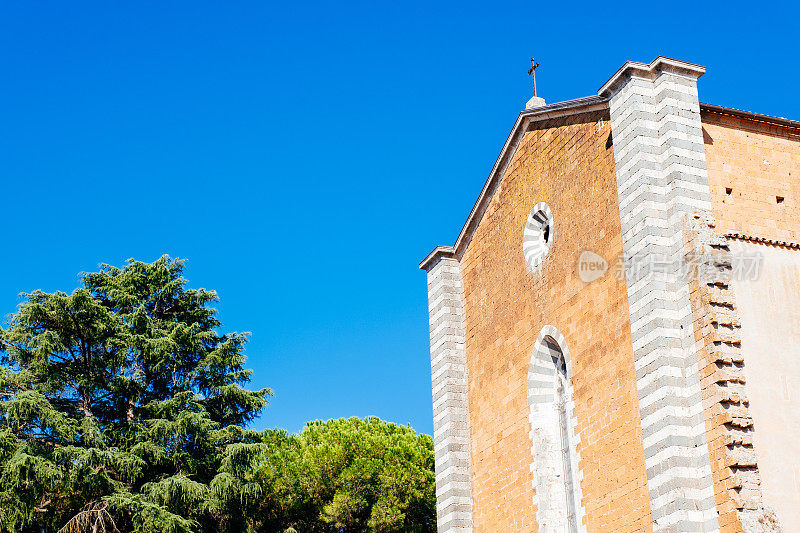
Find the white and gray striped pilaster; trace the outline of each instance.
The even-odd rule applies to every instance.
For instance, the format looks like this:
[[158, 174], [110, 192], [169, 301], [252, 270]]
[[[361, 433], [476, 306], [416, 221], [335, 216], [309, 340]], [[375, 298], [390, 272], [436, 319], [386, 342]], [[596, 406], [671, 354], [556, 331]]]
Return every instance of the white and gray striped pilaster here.
[[719, 530], [704, 422], [698, 363], [692, 320], [688, 281], [683, 273], [683, 219], [697, 213], [710, 214], [710, 199], [696, 80], [705, 70], [701, 66], [660, 57], [648, 65], [628, 61], [600, 90], [600, 94], [609, 97], [616, 172], [634, 356], [653, 526], [655, 532], [713, 532]]
[[472, 533], [472, 504], [470, 470], [469, 421], [467, 399], [467, 376], [464, 319], [464, 301], [463, 284], [460, 265], [457, 259], [451, 256], [438, 256], [425, 266], [428, 279], [428, 285], [433, 403], [437, 514], [438, 533]]

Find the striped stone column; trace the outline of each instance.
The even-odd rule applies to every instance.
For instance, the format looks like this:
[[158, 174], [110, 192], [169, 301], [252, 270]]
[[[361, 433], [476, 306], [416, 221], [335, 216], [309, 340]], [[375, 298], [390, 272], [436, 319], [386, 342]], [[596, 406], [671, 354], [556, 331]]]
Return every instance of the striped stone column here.
[[683, 223], [686, 218], [698, 213], [710, 218], [710, 198], [696, 81], [704, 71], [704, 67], [659, 56], [650, 65], [628, 61], [598, 92], [610, 100], [611, 123], [626, 270], [626, 277], [645, 457], [654, 531], [685, 532], [711, 532], [719, 530], [703, 416], [698, 359], [694, 338], [688, 282], [683, 270]]
[[461, 269], [458, 260], [450, 254], [442, 254], [434, 257], [423, 266], [427, 273], [429, 305], [435, 460], [436, 480], [437, 519], [438, 533], [472, 533], [472, 504], [470, 472], [469, 425], [467, 398], [467, 377], [464, 318], [464, 295]]

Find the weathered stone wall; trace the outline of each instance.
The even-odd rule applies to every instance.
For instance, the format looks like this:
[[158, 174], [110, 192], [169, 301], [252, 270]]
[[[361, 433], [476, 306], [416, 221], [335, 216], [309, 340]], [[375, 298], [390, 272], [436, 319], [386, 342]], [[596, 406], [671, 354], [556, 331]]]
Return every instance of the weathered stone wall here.
[[739, 117], [705, 111], [702, 116], [703, 131], [713, 212], [719, 234], [736, 233], [784, 241], [800, 242], [800, 128], [790, 128]]
[[742, 274], [741, 258], [732, 254], [729, 240], [716, 233], [713, 221], [698, 216], [686, 221], [684, 226], [686, 271], [691, 296], [694, 334], [697, 346], [706, 430], [720, 531], [724, 533], [742, 532], [753, 533], [778, 532], [780, 528], [776, 514], [762, 499], [760, 463], [754, 444], [754, 426], [750, 408], [750, 399], [753, 386], [747, 382], [746, 370], [757, 368], [760, 363], [755, 357], [746, 360], [742, 342], [742, 326], [740, 308], [733, 285]]
[[[524, 135], [460, 261], [464, 283], [466, 340], [474, 529], [478, 532], [537, 532], [533, 482], [527, 386], [528, 371], [536, 340], [542, 327], [549, 324], [561, 331], [571, 356], [574, 411], [586, 530], [591, 531], [650, 531], [651, 522], [625, 281], [618, 279], [612, 268], [623, 251], [608, 113], [599, 112], [535, 123]], [[532, 206], [545, 201], [552, 210], [555, 228], [552, 245], [539, 273], [527, 267], [522, 250], [523, 228]], [[607, 259], [613, 271], [587, 285], [576, 276], [576, 263], [582, 251], [589, 249]]]
[[[714, 290], [724, 293], [735, 308], [736, 322], [728, 328], [741, 343], [733, 346], [739, 354], [739, 362], [730, 364], [742, 382], [731, 387], [745, 390], [741, 402], [728, 402], [726, 413], [745, 411], [746, 417], [721, 418], [725, 428], [734, 429], [743, 424], [746, 446], [742, 446], [736, 436], [725, 446], [716, 465], [717, 495], [721, 514], [736, 509], [738, 521], [729, 531], [766, 531], [758, 520], [762, 513], [768, 523], [773, 510], [785, 532], [800, 529], [800, 449], [796, 444], [800, 438], [800, 401], [792, 401], [793, 390], [800, 386], [800, 366], [796, 365], [800, 309], [800, 253], [792, 243], [800, 242], [800, 128], [708, 109], [702, 113], [704, 141], [716, 234], [737, 236], [728, 242], [733, 257], [756, 254], [761, 257], [760, 271], [753, 280], [733, 278], [730, 283]], [[749, 452], [732, 457], [732, 451], [745, 448]], [[719, 433], [719, 424], [712, 423], [708, 431]], [[726, 492], [733, 495], [729, 501], [719, 497]]]

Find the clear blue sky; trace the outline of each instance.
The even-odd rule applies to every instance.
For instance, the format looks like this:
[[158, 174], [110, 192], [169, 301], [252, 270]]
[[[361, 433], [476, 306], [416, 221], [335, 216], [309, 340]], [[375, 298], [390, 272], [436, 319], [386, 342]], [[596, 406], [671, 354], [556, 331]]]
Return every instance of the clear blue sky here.
[[190, 284], [218, 290], [225, 329], [253, 332], [248, 351], [254, 386], [271, 386], [277, 395], [256, 426], [299, 429], [307, 419], [373, 415], [432, 432], [425, 277], [416, 264], [438, 242], [452, 245], [515, 119], [531, 92], [526, 72], [531, 54], [539, 59], [539, 94], [551, 102], [592, 94], [627, 59], [649, 61], [659, 53], [708, 65], [700, 84], [701, 100], [800, 120], [797, 7], [734, 2], [638, 3], [488, 2], [42, 2], [26, 0], [0, 3], [0, 162], [4, 240], [0, 268], [0, 314], [9, 315], [19, 303], [18, 292], [35, 289], [71, 291], [77, 284], [77, 273], [107, 262], [119, 265], [129, 257], [150, 261], [165, 253], [187, 259]]

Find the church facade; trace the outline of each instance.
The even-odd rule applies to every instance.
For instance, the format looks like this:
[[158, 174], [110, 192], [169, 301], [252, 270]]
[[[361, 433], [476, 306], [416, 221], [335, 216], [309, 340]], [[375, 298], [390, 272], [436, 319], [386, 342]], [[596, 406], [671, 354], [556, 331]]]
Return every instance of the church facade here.
[[428, 279], [438, 526], [440, 532], [751, 532], [800, 531], [800, 123], [699, 102], [697, 83], [705, 68], [660, 56], [650, 63], [626, 62], [593, 96], [549, 105], [534, 97], [521, 112], [454, 246], [437, 246], [420, 264]]

